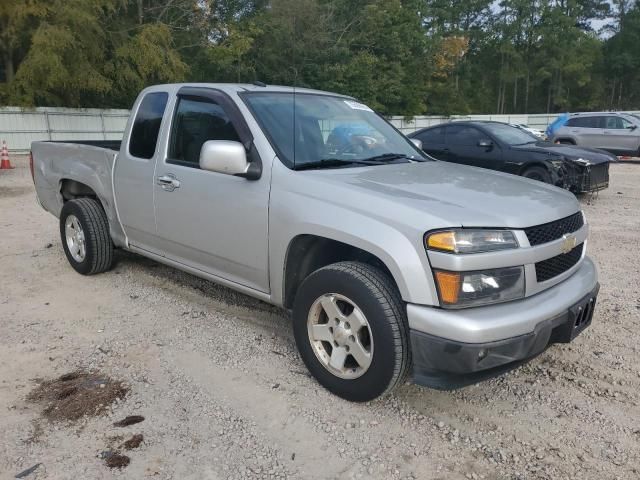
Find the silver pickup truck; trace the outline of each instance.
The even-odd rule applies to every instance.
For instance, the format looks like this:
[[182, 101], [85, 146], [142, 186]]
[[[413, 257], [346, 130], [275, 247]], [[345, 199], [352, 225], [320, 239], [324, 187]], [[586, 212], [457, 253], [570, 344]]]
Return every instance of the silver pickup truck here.
[[70, 265], [82, 275], [109, 271], [116, 247], [131, 251], [229, 287], [292, 311], [293, 329], [300, 355], [314, 377], [332, 393], [353, 401], [370, 401], [411, 378], [415, 383], [436, 388], [456, 388], [505, 372], [540, 353], [553, 343], [570, 342], [591, 323], [599, 286], [595, 267], [586, 254], [588, 226], [574, 195], [558, 188], [520, 177], [432, 160], [379, 115], [353, 98], [325, 92], [263, 85], [181, 84], [145, 88], [135, 103], [122, 142], [35, 142], [32, 146], [32, 172], [40, 205], [59, 219], [62, 244]]

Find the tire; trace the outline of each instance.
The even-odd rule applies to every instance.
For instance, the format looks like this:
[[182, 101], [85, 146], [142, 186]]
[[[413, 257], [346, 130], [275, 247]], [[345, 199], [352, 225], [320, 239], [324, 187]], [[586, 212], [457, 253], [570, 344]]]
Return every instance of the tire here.
[[546, 183], [551, 184], [551, 177], [548, 171], [543, 167], [533, 166], [535, 167], [530, 167], [523, 172], [522, 176], [527, 178], [540, 181]]
[[[405, 306], [396, 287], [388, 276], [380, 270], [367, 264], [356, 262], [340, 262], [317, 270], [307, 277], [298, 289], [293, 308], [293, 327], [297, 347], [306, 366], [319, 383], [332, 393], [349, 401], [360, 402], [369, 401], [388, 393], [405, 381], [410, 365], [410, 348]], [[331, 320], [324, 309], [324, 301], [329, 305], [337, 305], [339, 316], [348, 330], [338, 327], [338, 320], [334, 317], [335, 327], [332, 334], [334, 340], [320, 341], [312, 339], [312, 328], [329, 329]], [[335, 347], [337, 352], [342, 348], [348, 352], [351, 344], [351, 351], [343, 362], [344, 370], [339, 372], [326, 364], [327, 358], [332, 359]], [[356, 359], [361, 357], [368, 340], [369, 346], [369, 364], [365, 370]], [[358, 329], [350, 324], [359, 314], [356, 309], [364, 316], [366, 327]], [[343, 337], [344, 332], [351, 332], [347, 339]], [[320, 323], [314, 324], [312, 319], [319, 319]], [[353, 305], [353, 310], [349, 311], [349, 302]], [[348, 344], [341, 346], [343, 340]]]
[[89, 275], [105, 272], [111, 268], [113, 261], [113, 244], [110, 236], [107, 216], [99, 202], [90, 198], [80, 198], [66, 202], [61, 210], [60, 219], [60, 230], [61, 238], [66, 257], [73, 268], [80, 274]]
[[564, 145], [574, 145], [575, 147], [576, 143], [575, 142], [571, 140], [562, 139], [557, 142]]

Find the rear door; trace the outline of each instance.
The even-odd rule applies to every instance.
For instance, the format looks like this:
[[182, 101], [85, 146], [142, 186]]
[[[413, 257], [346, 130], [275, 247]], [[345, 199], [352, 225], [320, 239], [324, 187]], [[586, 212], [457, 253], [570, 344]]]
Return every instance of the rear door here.
[[604, 117], [598, 116], [577, 116], [571, 118], [567, 121], [566, 126], [572, 137], [575, 138], [578, 145], [590, 147], [602, 147], [604, 143]]
[[[448, 151], [448, 156], [451, 162], [496, 170], [502, 169], [502, 150], [491, 138], [491, 137], [472, 125], [450, 125], [446, 127], [446, 135], [445, 139]], [[480, 146], [480, 142], [490, 142], [492, 146]]]
[[[268, 292], [268, 216], [270, 172], [264, 171], [260, 180], [253, 181], [230, 175], [202, 170], [198, 167], [201, 146], [208, 140], [222, 140], [239, 141], [252, 153], [247, 156], [257, 162], [252, 135], [235, 103], [223, 92], [207, 88], [183, 87], [178, 93], [170, 127], [166, 153], [157, 161], [155, 192], [158, 235], [167, 258], [204, 272], [262, 292]], [[167, 185], [166, 178], [172, 178], [172, 183]]]
[[442, 127], [434, 127], [436, 128], [431, 128], [418, 133], [413, 137], [419, 139], [422, 143], [422, 150], [436, 159], [446, 161], [447, 159], [447, 153], [445, 141], [444, 128]]
[[603, 143], [602, 148], [618, 154], [629, 153], [637, 151], [639, 135], [637, 129], [633, 129], [634, 124], [620, 116], [607, 116], [605, 119], [605, 125]]
[[127, 128], [129, 136], [124, 139], [114, 169], [114, 190], [118, 214], [130, 244], [160, 255], [162, 252], [156, 248], [156, 223], [154, 207], [154, 183], [153, 178], [156, 161], [159, 155], [158, 139], [169, 96], [168, 92], [152, 91], [143, 95], [135, 108]]

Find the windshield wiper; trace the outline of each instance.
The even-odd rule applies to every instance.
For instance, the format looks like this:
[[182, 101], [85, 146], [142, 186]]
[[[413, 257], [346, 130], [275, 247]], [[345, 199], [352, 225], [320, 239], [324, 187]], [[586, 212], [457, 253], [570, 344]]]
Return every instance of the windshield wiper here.
[[329, 159], [324, 159], [316, 161], [302, 163], [302, 164], [295, 165], [294, 170], [304, 170], [328, 167], [327, 168], [344, 166], [353, 164], [370, 165], [376, 164], [367, 161], [353, 160], [344, 160], [333, 158]]
[[400, 159], [415, 160], [419, 161], [420, 160], [409, 157], [405, 154], [397, 153], [387, 153], [363, 159], [363, 161], [379, 163], [384, 163]]
[[339, 167], [352, 164], [372, 166], [373, 165], [379, 165], [396, 160], [401, 159], [424, 161], [411, 158], [404, 154], [394, 153], [388, 153], [363, 159], [347, 159], [331, 158], [310, 162], [306, 162], [295, 166], [295, 170], [304, 170], [318, 168], [324, 168]]

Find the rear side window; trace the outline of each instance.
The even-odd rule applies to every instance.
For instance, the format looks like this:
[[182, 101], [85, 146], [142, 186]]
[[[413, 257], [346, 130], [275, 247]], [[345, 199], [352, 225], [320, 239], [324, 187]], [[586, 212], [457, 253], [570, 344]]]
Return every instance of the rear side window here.
[[433, 128], [419, 133], [414, 137], [423, 142], [423, 145], [427, 145], [444, 144], [444, 128], [439, 127], [437, 128]]
[[208, 99], [181, 98], [177, 107], [172, 127], [169, 151], [168, 162], [184, 164], [198, 168], [201, 148], [206, 141], [213, 140], [225, 140], [241, 142], [239, 136], [228, 115], [221, 106]]
[[136, 158], [151, 159], [154, 155], [155, 151], [162, 119], [168, 99], [168, 93], [164, 92], [154, 92], [146, 95], [143, 99], [138, 110], [132, 129], [129, 145], [129, 153]]
[[473, 127], [460, 125], [462, 126], [451, 126], [447, 127], [446, 136], [446, 142], [448, 145], [471, 146], [477, 146], [480, 140], [486, 139], [486, 135], [484, 135], [477, 129]]
[[587, 128], [603, 128], [601, 120], [603, 117], [592, 116], [588, 117], [576, 117], [572, 118], [567, 121], [566, 126], [570, 127]]

